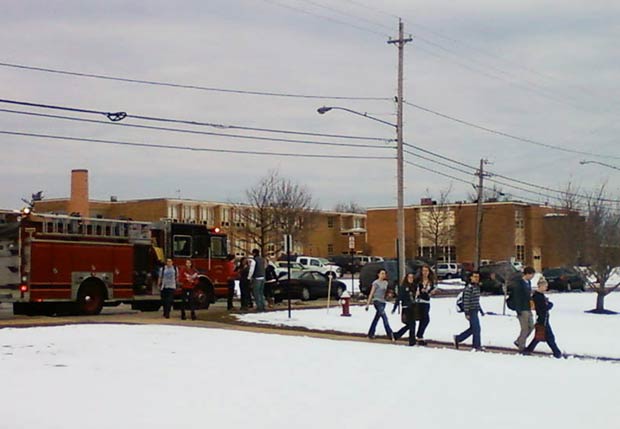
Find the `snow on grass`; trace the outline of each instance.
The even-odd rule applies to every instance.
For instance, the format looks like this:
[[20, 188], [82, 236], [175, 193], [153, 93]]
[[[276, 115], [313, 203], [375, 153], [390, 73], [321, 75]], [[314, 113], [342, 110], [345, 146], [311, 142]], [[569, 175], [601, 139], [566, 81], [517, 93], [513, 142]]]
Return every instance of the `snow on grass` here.
[[605, 429], [617, 428], [617, 386], [611, 381], [620, 378], [620, 365], [611, 363], [502, 355], [341, 341], [174, 326], [78, 325], [72, 326], [0, 330], [0, 399], [3, 404], [2, 427], [18, 429], [202, 428], [355, 428], [416, 426], [427, 429], [461, 427], [518, 429], [533, 424], [548, 428], [579, 429], [586, 427]]
[[[596, 294], [586, 293], [548, 294], [549, 299], [556, 305], [551, 311], [550, 322], [555, 334], [558, 345], [565, 353], [584, 354], [620, 358], [620, 343], [617, 339], [620, 331], [620, 315], [600, 315], [583, 312], [595, 306]], [[237, 316], [241, 321], [288, 326], [298, 326], [321, 330], [330, 330], [353, 333], [366, 333], [374, 315], [372, 305], [367, 313], [362, 306], [353, 306], [351, 310], [352, 317], [340, 317], [340, 308], [309, 310], [294, 310], [290, 320], [286, 311], [255, 314], [251, 313]], [[514, 312], [506, 309], [507, 316], [503, 316], [503, 296], [482, 297], [481, 304], [485, 311], [498, 314], [481, 317], [483, 345], [511, 347], [519, 332], [519, 325]], [[425, 336], [428, 339], [451, 342], [452, 336], [467, 328], [468, 324], [462, 313], [456, 312], [455, 297], [433, 298], [431, 306], [431, 321]], [[606, 308], [620, 312], [620, 293], [612, 293], [606, 299]], [[397, 329], [402, 326], [399, 314], [391, 314], [392, 304], [387, 307], [391, 327]], [[540, 344], [536, 350], [549, 351], [547, 344]], [[379, 336], [384, 333], [381, 321], [376, 329]]]

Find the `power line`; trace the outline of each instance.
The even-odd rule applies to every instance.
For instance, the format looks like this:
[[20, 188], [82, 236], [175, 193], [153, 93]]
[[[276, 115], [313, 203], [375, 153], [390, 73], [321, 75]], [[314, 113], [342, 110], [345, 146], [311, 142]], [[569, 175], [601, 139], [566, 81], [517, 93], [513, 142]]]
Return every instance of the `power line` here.
[[581, 151], [562, 147], [518, 136], [493, 129], [447, 115], [436, 111], [410, 102], [404, 101], [405, 104], [415, 108], [458, 123], [494, 134], [515, 140], [546, 148], [565, 152], [598, 157], [603, 158], [607, 158], [620, 159], [620, 156], [617, 156]]
[[[490, 171], [486, 171], [487, 175], [489, 181], [505, 186], [552, 199], [561, 199], [560, 195], [567, 193], [566, 191], [559, 190], [542, 185], [524, 181]], [[406, 147], [407, 146], [445, 160], [477, 171], [477, 168], [462, 162], [439, 154], [411, 144], [405, 143]], [[417, 154], [404, 150], [408, 154], [417, 157], [468, 175], [473, 173], [439, 161]], [[494, 177], [498, 177], [513, 182], [541, 190], [552, 192], [559, 195], [551, 195], [527, 189], [495, 179]], [[585, 199], [590, 197], [587, 195], [567, 192], [569, 195]], [[619, 199], [612, 199], [602, 198], [601, 201], [611, 203], [620, 203]]]
[[354, 100], [377, 101], [392, 101], [391, 97], [367, 97], [345, 96], [329, 96], [289, 93], [268, 91], [260, 91], [224, 88], [185, 84], [150, 80], [129, 78], [107, 75], [72, 71], [53, 68], [32, 66], [5, 62], [0, 62], [0, 66], [10, 68], [50, 73], [73, 76], [123, 82], [130, 83], [196, 90], [234, 94], [264, 96], [310, 99], [337, 100]]
[[379, 156], [373, 157], [369, 156], [347, 155], [304, 154], [295, 153], [254, 151], [240, 150], [218, 149], [187, 146], [163, 145], [112, 140], [84, 138], [46, 134], [42, 134], [12, 131], [4, 130], [0, 130], [0, 134], [24, 137], [29, 137], [68, 141], [77, 142], [84, 142], [138, 147], [161, 149], [169, 149], [191, 151], [239, 154], [260, 155], [273, 156], [294, 157], [317, 158], [342, 159], [364, 159], [369, 160], [388, 159], [392, 160], [396, 157], [385, 157]]
[[391, 31], [393, 29], [384, 24], [374, 21], [353, 13], [349, 12], [330, 6], [328, 6], [312, 0], [297, 0], [299, 1], [314, 5], [314, 6], [331, 11], [344, 16], [348, 16], [353, 18], [367, 23], [374, 26], [383, 28]]
[[274, 0], [263, 0], [264, 2], [283, 8], [295, 11], [296, 12], [312, 16], [329, 21], [354, 28], [358, 30], [370, 33], [384, 37], [389, 37], [389, 35], [370, 29], [370, 28], [350, 23], [328, 16], [309, 11], [309, 10], [289, 5], [283, 4]]
[[93, 114], [106, 117], [114, 122], [127, 118], [159, 122], [185, 124], [190, 125], [211, 127], [221, 129], [235, 129], [249, 131], [254, 131], [295, 135], [305, 135], [317, 137], [325, 137], [342, 139], [361, 140], [390, 142], [394, 139], [348, 135], [287, 130], [268, 128], [263, 128], [205, 122], [180, 119], [176, 119], [130, 114], [123, 111], [117, 112], [109, 112], [97, 110], [55, 105], [36, 103], [5, 99], [0, 99], [0, 103], [10, 104], [31, 107], [80, 113]]
[[424, 166], [407, 160], [403, 161], [408, 164], [419, 168], [439, 175], [455, 180], [461, 182], [471, 185], [473, 184], [461, 178], [450, 175]]
[[160, 127], [136, 124], [131, 124], [115, 122], [107, 122], [82, 118], [58, 115], [19, 111], [7, 109], [0, 109], [0, 112], [10, 113], [31, 116], [91, 123], [152, 130], [174, 132], [199, 135], [203, 135], [251, 140], [282, 142], [294, 144], [304, 144], [321, 145], [343, 147], [369, 148], [374, 149], [394, 149], [390, 147], [378, 145], [366, 145], [347, 143], [341, 143], [321, 142], [305, 140], [284, 139], [245, 135], [238, 135], [218, 133], [167, 127]]

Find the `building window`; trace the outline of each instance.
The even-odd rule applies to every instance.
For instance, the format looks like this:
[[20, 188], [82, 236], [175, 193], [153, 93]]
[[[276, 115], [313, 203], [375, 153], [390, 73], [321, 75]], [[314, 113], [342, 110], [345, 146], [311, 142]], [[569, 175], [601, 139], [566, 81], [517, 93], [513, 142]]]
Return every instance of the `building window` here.
[[522, 262], [524, 262], [525, 258], [525, 246], [523, 245], [517, 245], [516, 248], [516, 260]]
[[334, 228], [335, 218], [332, 216], [328, 216], [327, 219], [327, 224], [328, 228]]
[[168, 217], [171, 219], [176, 219], [178, 220], [180, 216], [179, 215], [179, 211], [177, 206], [175, 205], [170, 205], [168, 208]]
[[356, 217], [358, 218], [354, 218], [354, 228], [359, 229], [365, 228], [364, 227], [364, 222], [363, 224], [364, 219], [360, 217]]
[[327, 252], [328, 256], [333, 256], [334, 254], [334, 245], [332, 244], [328, 244], [327, 247]]
[[221, 211], [221, 216], [222, 222], [230, 222], [230, 209], [228, 208], [222, 208]]
[[523, 229], [524, 227], [524, 217], [523, 210], [521, 209], [517, 209], [515, 212], [515, 227], [518, 229]]

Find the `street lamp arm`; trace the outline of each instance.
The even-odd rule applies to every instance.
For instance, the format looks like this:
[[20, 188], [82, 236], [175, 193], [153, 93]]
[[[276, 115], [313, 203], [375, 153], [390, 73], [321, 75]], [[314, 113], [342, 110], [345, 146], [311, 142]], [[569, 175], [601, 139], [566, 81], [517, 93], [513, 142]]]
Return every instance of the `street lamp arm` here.
[[388, 125], [397, 129], [397, 125], [369, 115], [366, 113], [359, 112], [348, 108], [335, 106], [324, 106], [317, 109], [318, 114], [323, 114], [328, 112], [331, 110], [341, 110], [360, 116]]

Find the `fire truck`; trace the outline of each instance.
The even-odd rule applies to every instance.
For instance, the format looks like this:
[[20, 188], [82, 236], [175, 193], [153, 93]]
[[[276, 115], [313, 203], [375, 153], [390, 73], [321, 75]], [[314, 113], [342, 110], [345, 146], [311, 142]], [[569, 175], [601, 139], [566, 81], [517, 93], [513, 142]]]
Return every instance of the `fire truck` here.
[[235, 278], [233, 258], [227, 253], [227, 237], [216, 228], [208, 228], [204, 225], [179, 223], [168, 220], [145, 222], [32, 213], [28, 208], [21, 212], [0, 212], [0, 302], [13, 303], [14, 314], [30, 314], [40, 307], [68, 306], [81, 314], [93, 315], [101, 313], [102, 307], [128, 303], [135, 309], [146, 311], [157, 311], [161, 305], [157, 280], [159, 269], [167, 258], [173, 259], [175, 266], [182, 267], [189, 258], [200, 274], [192, 295], [199, 308], [208, 308], [215, 299], [228, 296], [229, 287]]

